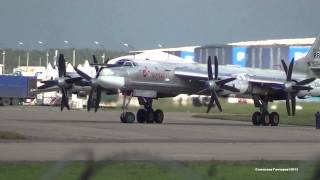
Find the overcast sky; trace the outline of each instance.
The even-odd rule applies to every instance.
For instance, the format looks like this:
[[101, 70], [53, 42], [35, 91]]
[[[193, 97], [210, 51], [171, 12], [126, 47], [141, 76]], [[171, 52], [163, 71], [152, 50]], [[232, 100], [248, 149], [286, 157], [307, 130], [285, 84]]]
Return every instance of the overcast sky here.
[[126, 50], [122, 43], [128, 43], [137, 49], [156, 48], [159, 43], [166, 47], [171, 47], [191, 45], [218, 44], [237, 41], [273, 38], [285, 38], [312, 37], [320, 34], [320, 10], [320, 0], [51, 0], [0, 0], [0, 48], [6, 47], [15, 48], [19, 46], [18, 41], [24, 42], [23, 48], [38, 48], [37, 40], [41, 40], [49, 47], [66, 47], [63, 41], [68, 39], [70, 47], [96, 47], [93, 41], [100, 41], [107, 49], [120, 50]]

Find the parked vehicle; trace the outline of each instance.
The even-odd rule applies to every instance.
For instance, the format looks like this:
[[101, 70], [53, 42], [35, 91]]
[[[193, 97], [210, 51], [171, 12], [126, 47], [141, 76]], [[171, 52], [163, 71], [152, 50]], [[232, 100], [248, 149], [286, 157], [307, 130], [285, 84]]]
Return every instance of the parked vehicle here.
[[17, 105], [21, 104], [27, 100], [31, 100], [35, 98], [35, 94], [31, 93], [31, 89], [36, 89], [37, 87], [37, 81], [36, 77], [19, 76], [7, 75], [0, 75], [0, 105], [5, 106], [13, 105]]

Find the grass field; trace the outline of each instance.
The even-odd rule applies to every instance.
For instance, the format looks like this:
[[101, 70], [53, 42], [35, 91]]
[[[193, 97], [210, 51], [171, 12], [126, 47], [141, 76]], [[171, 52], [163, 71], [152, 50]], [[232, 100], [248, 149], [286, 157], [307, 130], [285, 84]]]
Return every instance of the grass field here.
[[[283, 180], [296, 179], [312, 179], [315, 173], [315, 169], [313, 164], [307, 164], [303, 162], [293, 161], [262, 161], [234, 162], [223, 162], [219, 161], [203, 162], [164, 162], [138, 162], [134, 161], [126, 162], [117, 162], [100, 164], [96, 163], [92, 172], [93, 174], [92, 179], [120, 179], [141, 180], [146, 179], [159, 180], [196, 179], [210, 179], [237, 180], [241, 179], [252, 180], [274, 180], [279, 179]], [[70, 180], [79, 178], [84, 171], [86, 166], [84, 162], [76, 162], [70, 164], [59, 170], [52, 168], [54, 163], [4, 163], [0, 164], [0, 179], [12, 180], [17, 179], [31, 180], [38, 179], [49, 179], [44, 177], [51, 177], [51, 179], [66, 179]], [[299, 168], [295, 171], [285, 171], [279, 172], [274, 169], [286, 169], [288, 168]], [[256, 168], [269, 168], [274, 170], [267, 172], [256, 171]]]
[[22, 135], [15, 132], [5, 131], [0, 131], [0, 139], [5, 139], [9, 140], [14, 139], [26, 139], [26, 137]]

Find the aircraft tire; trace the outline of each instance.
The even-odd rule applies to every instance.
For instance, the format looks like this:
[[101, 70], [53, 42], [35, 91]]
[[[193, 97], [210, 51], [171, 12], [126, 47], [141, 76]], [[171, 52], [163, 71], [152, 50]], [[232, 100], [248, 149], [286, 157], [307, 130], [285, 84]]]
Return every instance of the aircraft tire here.
[[137, 112], [136, 116], [137, 118], [137, 122], [140, 123], [145, 123], [146, 121], [146, 115], [147, 111], [144, 109], [139, 109]]
[[153, 110], [147, 110], [146, 113], [146, 123], [150, 123], [149, 124], [154, 122], [154, 114]]
[[261, 113], [259, 112], [254, 112], [252, 116], [252, 122], [254, 126], [259, 126], [261, 123]]
[[261, 124], [264, 126], [269, 126], [270, 124], [270, 117], [269, 113], [265, 112], [266, 113], [262, 113], [261, 118]]
[[120, 118], [120, 119], [122, 123], [126, 123], [125, 118], [125, 113], [121, 113]]
[[125, 112], [127, 113], [122, 113], [120, 117], [121, 122], [124, 123], [134, 123], [135, 119], [135, 115], [131, 112]]
[[8, 106], [12, 103], [11, 102], [10, 98], [2, 98], [2, 105], [4, 106]]
[[159, 124], [163, 123], [164, 115], [163, 111], [159, 109], [157, 109], [154, 113], [154, 121]]
[[278, 126], [280, 120], [279, 115], [277, 112], [272, 112], [270, 115], [270, 122], [271, 126]]

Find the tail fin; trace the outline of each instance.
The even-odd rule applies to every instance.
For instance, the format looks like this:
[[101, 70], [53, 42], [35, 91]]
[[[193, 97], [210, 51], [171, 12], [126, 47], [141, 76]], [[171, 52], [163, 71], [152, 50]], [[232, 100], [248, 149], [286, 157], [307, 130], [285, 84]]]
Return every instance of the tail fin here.
[[316, 77], [320, 77], [320, 36], [318, 36], [315, 40], [307, 55], [299, 60], [300, 61], [297, 61], [295, 66], [297, 71], [304, 72], [313, 77], [316, 76]]
[[311, 61], [315, 61], [313, 60], [318, 59], [319, 61], [320, 57], [320, 36], [318, 36], [315, 40], [313, 44], [305, 58], [307, 58], [304, 60]]

